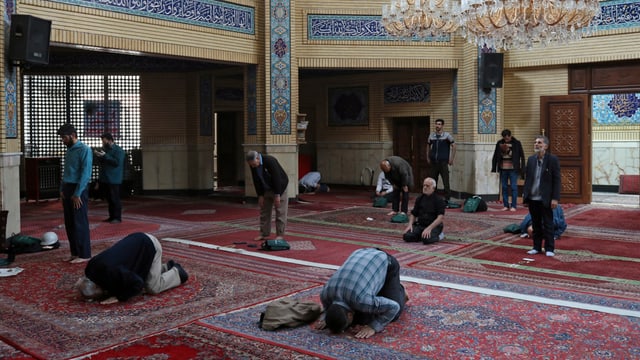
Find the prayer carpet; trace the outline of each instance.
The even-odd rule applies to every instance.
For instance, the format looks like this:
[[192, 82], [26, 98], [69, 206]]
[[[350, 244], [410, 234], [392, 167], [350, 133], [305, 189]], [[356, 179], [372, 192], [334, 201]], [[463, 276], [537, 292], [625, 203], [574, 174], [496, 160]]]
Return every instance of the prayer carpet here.
[[[327, 330], [319, 331], [310, 326], [272, 331], [264, 331], [257, 326], [256, 319], [264, 309], [264, 305], [236, 312], [203, 318], [197, 322], [230, 334], [287, 348], [300, 349], [306, 353], [322, 358], [339, 359], [452, 359], [594, 359], [598, 358], [621, 359], [639, 358], [640, 354], [640, 320], [633, 318], [559, 306], [535, 303], [418, 284], [405, 284], [410, 297], [405, 310], [398, 320], [388, 325], [384, 331], [368, 339], [356, 339], [354, 327], [342, 334], [332, 335]], [[319, 287], [297, 295], [306, 300], [318, 301]]]
[[[358, 352], [369, 345], [376, 345], [382, 354], [428, 358], [477, 358], [474, 348], [485, 349], [476, 338], [466, 338], [468, 350], [454, 344], [460, 334], [445, 332], [446, 338], [436, 337], [416, 323], [435, 316], [427, 314], [432, 299], [419, 296], [423, 293], [443, 298], [440, 315], [445, 319], [469, 318], [469, 313], [456, 311], [459, 299], [483, 297], [470, 292], [435, 292], [447, 289], [409, 283], [412, 295], [411, 305], [425, 307], [408, 310], [391, 328], [414, 343], [397, 345], [408, 351], [394, 349], [394, 340], [385, 335], [379, 343], [374, 339], [334, 343], [339, 337], [316, 332], [308, 327], [270, 333], [256, 332], [256, 312], [244, 309], [271, 299], [312, 287], [316, 290], [333, 271], [329, 269], [251, 257], [233, 251], [266, 254], [253, 239], [258, 233], [258, 209], [256, 204], [225, 202], [217, 198], [170, 197], [135, 197], [124, 200], [123, 224], [101, 223], [107, 214], [105, 202], [92, 202], [89, 206], [93, 255], [133, 231], [148, 231], [160, 238], [178, 238], [229, 248], [228, 253], [164, 242], [166, 259], [175, 257], [192, 276], [186, 285], [155, 297], [141, 296], [126, 303], [104, 307], [85, 303], [74, 297], [71, 288], [84, 267], [61, 262], [69, 254], [60, 202], [22, 204], [22, 233], [39, 237], [44, 231], [55, 231], [61, 240], [61, 249], [43, 253], [18, 255], [12, 266], [24, 267], [25, 271], [17, 276], [0, 280], [0, 339], [16, 348], [34, 357], [55, 359], [106, 351], [116, 346], [126, 356], [128, 346], [152, 347], [190, 334], [203, 332], [188, 325], [206, 326], [229, 335], [228, 342], [221, 344], [230, 358], [251, 358], [256, 353], [237, 347], [247, 340], [265, 343], [264, 354], [272, 347], [292, 350], [282, 357], [301, 355], [322, 358], [360, 358], [347, 352], [350, 346]], [[399, 258], [404, 276], [552, 299], [640, 312], [640, 288], [637, 277], [639, 233], [636, 226], [640, 210], [603, 208], [591, 205], [563, 206], [569, 227], [557, 244], [556, 258], [536, 256], [533, 262], [524, 261], [532, 240], [501, 232], [504, 225], [520, 222], [527, 210], [520, 207], [516, 213], [499, 211], [501, 205], [490, 203], [488, 212], [467, 214], [458, 209], [448, 209], [445, 221], [445, 240], [432, 245], [402, 242], [401, 235], [406, 225], [389, 223], [388, 209], [372, 208], [368, 200], [339, 199], [336, 193], [330, 202], [290, 204], [286, 238], [292, 250], [267, 253], [294, 261], [303, 260], [338, 266], [355, 248], [377, 246]], [[638, 340], [635, 330], [604, 314], [561, 307], [571, 314], [570, 321], [594, 319], [615, 325], [607, 339], [588, 333], [584, 340], [593, 339], [594, 344], [621, 341], [627, 353], [610, 352], [606, 345], [603, 352], [592, 352], [584, 357], [566, 356], [564, 348], [591, 351], [588, 347], [575, 343], [573, 328], [564, 332], [547, 323], [557, 321], [545, 315], [551, 305], [524, 303], [531, 313], [543, 309], [530, 319], [538, 327], [526, 328], [514, 339], [498, 337], [507, 346], [494, 353], [494, 358], [512, 357], [517, 358], [546, 358], [537, 348], [557, 344], [557, 358], [638, 358], [638, 343], [627, 344], [626, 330]], [[331, 352], [316, 351], [314, 345], [304, 344], [307, 339], [321, 343], [330, 339]], [[212, 335], [213, 340], [203, 338], [188, 346], [206, 348], [224, 335]], [[246, 328], [230, 326], [234, 316], [246, 316]], [[380, 358], [367, 352], [362, 350], [362, 358]], [[295, 337], [295, 343], [288, 347], [285, 337]], [[205, 351], [214, 359], [218, 358], [214, 349]], [[557, 332], [552, 335], [544, 330], [548, 325]], [[282, 340], [270, 337], [281, 333], [287, 334]], [[478, 311], [476, 316], [483, 320], [487, 315]], [[420, 343], [422, 350], [412, 349]], [[476, 334], [467, 326], [468, 334]]]
[[173, 259], [184, 266], [190, 276], [188, 282], [179, 287], [154, 296], [146, 295], [137, 296], [124, 303], [102, 305], [83, 301], [73, 289], [73, 284], [83, 273], [84, 265], [63, 262], [63, 258], [68, 255], [63, 250], [21, 255], [19, 266], [25, 270], [17, 276], [3, 278], [0, 284], [0, 339], [34, 357], [45, 359], [64, 359], [125, 343], [189, 323], [199, 318], [256, 304], [318, 285], [318, 281], [310, 281], [285, 275], [277, 276], [242, 269], [241, 265], [229, 266], [229, 256], [225, 256], [222, 261], [207, 249], [193, 249], [183, 245], [163, 242], [164, 260]]

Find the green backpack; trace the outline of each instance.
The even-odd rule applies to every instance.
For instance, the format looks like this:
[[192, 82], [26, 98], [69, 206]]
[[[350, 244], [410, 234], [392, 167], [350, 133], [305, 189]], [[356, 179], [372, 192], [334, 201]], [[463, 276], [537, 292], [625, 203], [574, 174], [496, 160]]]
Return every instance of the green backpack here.
[[487, 211], [488, 208], [486, 203], [481, 197], [476, 195], [476, 196], [471, 197], [466, 199], [463, 206], [463, 212], [478, 212]]

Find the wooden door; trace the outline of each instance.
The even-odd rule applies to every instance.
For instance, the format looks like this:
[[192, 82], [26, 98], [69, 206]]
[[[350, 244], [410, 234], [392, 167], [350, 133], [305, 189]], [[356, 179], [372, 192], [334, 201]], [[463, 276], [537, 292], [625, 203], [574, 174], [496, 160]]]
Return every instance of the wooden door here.
[[541, 96], [541, 117], [540, 121], [541, 133], [549, 138], [550, 142], [549, 151], [558, 157], [560, 162], [562, 183], [560, 199], [561, 203], [590, 203], [592, 194], [591, 173], [591, 149], [592, 145], [590, 116], [591, 112], [588, 95], [582, 94], [578, 95], [554, 96]]
[[428, 176], [428, 166], [426, 157], [427, 149], [427, 138], [429, 134], [429, 117], [404, 117], [392, 119], [393, 123], [393, 141], [394, 155], [400, 156], [409, 162], [413, 168], [414, 182], [413, 192], [421, 192], [423, 179]]

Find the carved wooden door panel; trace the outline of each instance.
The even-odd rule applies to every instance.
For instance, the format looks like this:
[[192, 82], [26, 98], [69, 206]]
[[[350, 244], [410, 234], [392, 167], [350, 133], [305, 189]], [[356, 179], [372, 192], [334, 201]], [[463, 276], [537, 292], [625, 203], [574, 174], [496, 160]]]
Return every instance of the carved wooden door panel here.
[[409, 162], [412, 166], [414, 178], [413, 192], [421, 192], [423, 179], [428, 175], [428, 167], [426, 155], [427, 138], [429, 134], [429, 117], [403, 117], [403, 118], [393, 118], [393, 139], [394, 155], [400, 156]]
[[591, 150], [592, 146], [590, 116], [591, 112], [588, 95], [578, 95], [554, 96], [541, 96], [541, 117], [540, 121], [541, 133], [547, 136], [550, 141], [549, 151], [558, 157], [560, 162], [562, 183], [560, 199], [560, 203], [590, 203], [592, 194]]

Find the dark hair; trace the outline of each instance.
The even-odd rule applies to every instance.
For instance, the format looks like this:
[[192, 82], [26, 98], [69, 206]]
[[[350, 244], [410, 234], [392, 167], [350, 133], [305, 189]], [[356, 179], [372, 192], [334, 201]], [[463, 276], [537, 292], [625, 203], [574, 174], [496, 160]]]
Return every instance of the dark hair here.
[[111, 133], [106, 132], [101, 135], [101, 139], [107, 139], [109, 141], [114, 141], [114, 139]]
[[348, 311], [347, 309], [340, 305], [333, 303], [326, 310], [325, 319], [325, 323], [332, 333], [341, 333], [349, 326]]
[[443, 124], [444, 126], [445, 121], [442, 119], [436, 119], [435, 123], [438, 123], [439, 122]]
[[501, 134], [503, 138], [504, 137], [507, 136], [511, 136], [511, 131], [508, 129], [504, 129]]
[[68, 123], [65, 123], [58, 129], [57, 134], [61, 136], [76, 134], [77, 135], [76, 129], [75, 128], [72, 124]]

